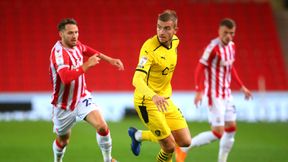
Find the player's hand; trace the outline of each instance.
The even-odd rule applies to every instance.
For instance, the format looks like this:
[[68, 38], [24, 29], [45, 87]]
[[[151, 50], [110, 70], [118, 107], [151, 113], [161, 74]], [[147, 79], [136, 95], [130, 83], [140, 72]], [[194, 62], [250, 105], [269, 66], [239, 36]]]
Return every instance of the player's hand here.
[[92, 67], [99, 63], [100, 59], [97, 55], [92, 55], [94, 56], [89, 57], [87, 61], [82, 65], [82, 68], [84, 71], [85, 72]]
[[111, 59], [110, 63], [115, 66], [118, 67], [118, 70], [124, 70], [124, 66], [121, 60], [119, 59]]
[[92, 67], [99, 63], [100, 62], [100, 58], [98, 57], [96, 56], [98, 55], [94, 55], [90, 57], [89, 57], [88, 61], [86, 62], [88, 62], [88, 66], [91, 67]]
[[197, 109], [200, 104], [201, 104], [202, 100], [203, 93], [201, 92], [196, 92], [194, 100], [194, 103], [196, 107]]
[[165, 98], [161, 96], [157, 95], [155, 95], [152, 97], [152, 101], [154, 102], [157, 107], [159, 112], [167, 112], [167, 107], [165, 106], [169, 106], [169, 105]]
[[251, 91], [249, 90], [244, 86], [242, 86], [241, 89], [244, 93], [245, 97], [245, 100], [253, 99], [253, 97]]

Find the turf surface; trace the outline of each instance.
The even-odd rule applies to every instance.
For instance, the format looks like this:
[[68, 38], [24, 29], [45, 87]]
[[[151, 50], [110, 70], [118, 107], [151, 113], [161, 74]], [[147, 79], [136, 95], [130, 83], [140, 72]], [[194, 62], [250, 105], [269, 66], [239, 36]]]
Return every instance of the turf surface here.
[[[31, 121], [20, 121], [6, 122], [0, 121], [0, 162], [53, 162], [52, 147], [52, 142], [55, 136], [52, 132], [52, 122], [39, 121], [35, 122]], [[248, 123], [238, 122], [238, 131], [235, 144], [229, 158], [229, 162], [288, 162], [288, 123]], [[134, 126], [143, 129], [144, 127], [137, 118], [132, 118], [117, 122], [113, 122], [109, 123], [113, 140], [113, 156], [117, 158], [120, 162], [155, 162], [155, 157], [159, 150], [158, 144], [147, 142], [143, 143], [140, 154], [137, 158], [130, 152], [130, 140], [127, 134], [127, 127]], [[72, 136], [63, 161], [66, 162], [102, 162], [101, 154], [96, 142], [94, 129], [89, 125], [83, 122], [76, 124], [72, 131]], [[218, 141], [209, 145], [191, 150], [187, 158], [187, 162], [215, 162], [217, 157], [218, 147]], [[190, 122], [189, 125], [192, 136], [202, 131], [209, 129], [208, 123]]]

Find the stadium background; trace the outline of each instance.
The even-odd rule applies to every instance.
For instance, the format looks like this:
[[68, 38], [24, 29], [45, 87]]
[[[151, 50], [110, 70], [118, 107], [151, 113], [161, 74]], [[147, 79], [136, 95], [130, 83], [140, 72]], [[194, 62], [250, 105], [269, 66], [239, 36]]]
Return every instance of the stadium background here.
[[[288, 20], [287, 1], [275, 0], [175, 0], [84, 0], [80, 1], [72, 0], [0, 0], [1, 32], [0, 87], [0, 150], [9, 152], [3, 140], [10, 136], [14, 137], [10, 131], [5, 132], [5, 128], [15, 124], [15, 128], [21, 132], [25, 127], [25, 123], [33, 120], [32, 125], [47, 124], [46, 120], [50, 120], [51, 110], [50, 100], [51, 94], [51, 86], [48, 72], [50, 51], [56, 40], [58, 40], [57, 25], [62, 18], [73, 17], [78, 21], [80, 32], [80, 41], [104, 53], [121, 59], [125, 66], [125, 71], [121, 72], [104, 62], [88, 72], [87, 77], [88, 88], [93, 92], [97, 101], [103, 108], [105, 118], [111, 121], [133, 123], [138, 121], [124, 119], [129, 114], [134, 114], [132, 97], [133, 89], [131, 81], [138, 59], [139, 50], [143, 42], [156, 33], [156, 26], [157, 14], [168, 8], [176, 10], [179, 17], [179, 29], [178, 36], [180, 40], [180, 45], [178, 49], [178, 62], [172, 83], [175, 101], [181, 108], [189, 121], [206, 121], [205, 108], [195, 110], [192, 102], [194, 93], [193, 88], [193, 72], [203, 49], [211, 39], [217, 36], [217, 25], [222, 18], [227, 17], [235, 19], [237, 26], [235, 41], [237, 46], [236, 61], [235, 65], [242, 80], [254, 93], [254, 100], [245, 102], [236, 84], [232, 82], [232, 87], [235, 92], [235, 102], [239, 109], [240, 121], [256, 122], [257, 128], [266, 127], [267, 121], [282, 125], [287, 131], [288, 111], [288, 30]], [[24, 160], [13, 160], [13, 156], [9, 157], [3, 155], [1, 161], [26, 161]], [[287, 146], [278, 147], [282, 151], [288, 150]], [[22, 148], [16, 144], [9, 149]], [[49, 141], [50, 135], [47, 140], [50, 147]], [[50, 130], [45, 131], [52, 134]]]

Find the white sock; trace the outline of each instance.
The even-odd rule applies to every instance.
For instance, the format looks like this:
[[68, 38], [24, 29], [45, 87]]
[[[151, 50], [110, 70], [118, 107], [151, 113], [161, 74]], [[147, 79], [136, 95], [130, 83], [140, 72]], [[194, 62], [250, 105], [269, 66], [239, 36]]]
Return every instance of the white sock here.
[[62, 162], [62, 158], [63, 159], [66, 148], [67, 147], [62, 148], [60, 147], [56, 144], [56, 140], [54, 140], [53, 145], [54, 160], [54, 162]]
[[224, 133], [220, 141], [220, 145], [218, 157], [218, 162], [226, 162], [228, 157], [228, 155], [230, 151], [231, 150], [234, 143], [234, 141], [235, 131], [233, 132], [224, 132]]
[[135, 139], [140, 142], [141, 140], [142, 142], [142, 131], [141, 130], [137, 130], [135, 133]]
[[97, 133], [96, 134], [97, 141], [100, 148], [102, 152], [104, 162], [111, 162], [112, 158], [111, 154], [112, 150], [112, 140], [110, 135], [110, 131], [106, 136], [102, 136]]
[[194, 137], [193, 136], [192, 142], [190, 146], [191, 148], [193, 147], [197, 147], [208, 144], [218, 139], [212, 132], [213, 131], [205, 131], [207, 132], [203, 132]]

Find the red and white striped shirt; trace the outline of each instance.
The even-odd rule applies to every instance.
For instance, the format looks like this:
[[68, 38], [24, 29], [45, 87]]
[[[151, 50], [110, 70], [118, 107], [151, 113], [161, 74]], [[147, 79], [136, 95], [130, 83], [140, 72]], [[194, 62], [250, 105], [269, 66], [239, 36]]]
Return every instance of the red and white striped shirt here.
[[55, 107], [59, 107], [63, 109], [67, 109], [74, 110], [81, 96], [85, 96], [88, 92], [86, 89], [86, 84], [84, 72], [81, 66], [83, 63], [83, 56], [91, 56], [95, 54], [99, 54], [99, 52], [79, 42], [78, 42], [76, 46], [72, 48], [67, 48], [62, 46], [61, 41], [57, 41], [51, 51], [50, 60], [50, 76], [52, 81], [53, 91], [53, 96], [51, 104], [55, 106]]
[[199, 62], [205, 65], [205, 93], [207, 94], [208, 98], [215, 97], [219, 97], [226, 98], [230, 96], [231, 95], [231, 91], [230, 87], [233, 64], [235, 60], [235, 46], [234, 42], [230, 41], [228, 45], [224, 45], [219, 38], [213, 39], [206, 48]]

